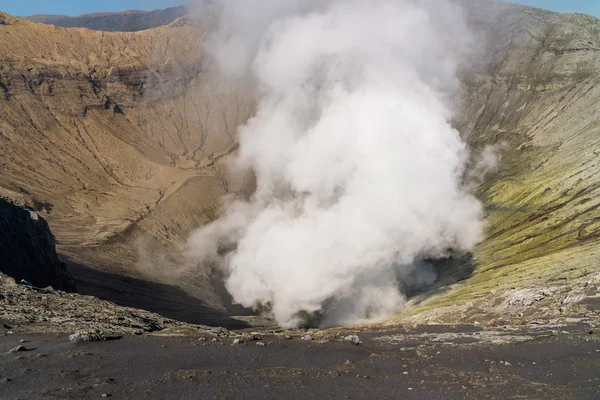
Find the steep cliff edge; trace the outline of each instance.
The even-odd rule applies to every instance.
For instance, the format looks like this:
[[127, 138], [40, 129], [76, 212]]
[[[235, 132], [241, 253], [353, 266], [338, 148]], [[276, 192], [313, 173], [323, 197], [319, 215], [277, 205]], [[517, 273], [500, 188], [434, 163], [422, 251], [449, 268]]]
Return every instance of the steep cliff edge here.
[[33, 211], [0, 197], [0, 271], [12, 277], [18, 282], [24, 280], [38, 287], [51, 287], [65, 291], [73, 291], [75, 287], [74, 282], [64, 263], [59, 260], [55, 248], [55, 239], [46, 221]]

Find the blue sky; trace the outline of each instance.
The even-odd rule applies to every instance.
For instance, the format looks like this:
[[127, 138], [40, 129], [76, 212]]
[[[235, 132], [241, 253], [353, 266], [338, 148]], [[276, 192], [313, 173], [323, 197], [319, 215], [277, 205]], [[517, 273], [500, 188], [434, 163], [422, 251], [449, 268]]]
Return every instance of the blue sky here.
[[[188, 0], [0, 0], [0, 10], [18, 16], [25, 16], [35, 14], [53, 14], [76, 15], [95, 12], [113, 12], [133, 9], [152, 10], [184, 3]], [[575, 12], [591, 14], [600, 17], [600, 0], [514, 0], [520, 3], [561, 12]]]
[[81, 0], [0, 0], [0, 10], [16, 16], [27, 16], [35, 14], [46, 14], [77, 15], [98, 12], [113, 12], [124, 11], [133, 9], [144, 10], [152, 10], [165, 8], [181, 4], [186, 4], [188, 0]]
[[522, 0], [520, 1], [510, 1], [513, 2], [518, 3], [565, 13], [581, 13], [588, 14], [600, 17], [600, 0]]

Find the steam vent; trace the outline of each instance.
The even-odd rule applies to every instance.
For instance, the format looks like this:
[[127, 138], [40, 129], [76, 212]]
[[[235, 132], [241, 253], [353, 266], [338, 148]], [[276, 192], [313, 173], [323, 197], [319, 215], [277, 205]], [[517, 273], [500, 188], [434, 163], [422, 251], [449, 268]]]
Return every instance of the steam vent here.
[[21, 2], [0, 6], [0, 399], [239, 399], [505, 399], [600, 399], [600, 22], [600, 10], [580, 2], [565, 2], [553, 11], [493, 0], [296, 0], [155, 2], [166, 9], [138, 11], [139, 2]]

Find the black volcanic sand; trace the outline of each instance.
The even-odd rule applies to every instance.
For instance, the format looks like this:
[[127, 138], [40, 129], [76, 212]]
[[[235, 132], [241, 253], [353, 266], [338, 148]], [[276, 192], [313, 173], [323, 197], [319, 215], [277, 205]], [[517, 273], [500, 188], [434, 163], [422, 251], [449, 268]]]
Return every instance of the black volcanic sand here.
[[[67, 336], [6, 334], [0, 337], [0, 399], [100, 399], [104, 396], [113, 399], [437, 399], [600, 399], [600, 341], [598, 333], [579, 327], [571, 327], [567, 333], [536, 334], [526, 342], [506, 344], [463, 344], [460, 338], [442, 343], [434, 343], [421, 337], [419, 333], [449, 333], [452, 329], [415, 330], [412, 338], [382, 342], [378, 338], [394, 332], [378, 333], [360, 333], [363, 344], [359, 345], [333, 340], [325, 343], [280, 337], [264, 337], [259, 346], [255, 340], [232, 346], [233, 337], [214, 342], [193, 337], [160, 337], [154, 336], [126, 337], [120, 340], [90, 343], [69, 343]], [[29, 351], [10, 353], [10, 349], [21, 343]]]

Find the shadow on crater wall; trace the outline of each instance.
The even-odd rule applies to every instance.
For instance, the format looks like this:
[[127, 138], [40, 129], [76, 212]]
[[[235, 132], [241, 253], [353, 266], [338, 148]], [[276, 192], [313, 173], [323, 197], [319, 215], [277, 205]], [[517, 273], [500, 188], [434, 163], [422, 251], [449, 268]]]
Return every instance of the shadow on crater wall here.
[[408, 298], [420, 296], [422, 298], [415, 303], [417, 304], [423, 301], [428, 297], [446, 292], [453, 283], [465, 280], [472, 276], [477, 267], [477, 263], [471, 252], [460, 255], [456, 255], [444, 260], [425, 260], [432, 268], [432, 272], [436, 273], [437, 279], [431, 284], [419, 287], [407, 287], [404, 291]]
[[75, 280], [77, 287], [77, 292], [84, 295], [88, 295], [113, 302], [122, 306], [131, 307], [145, 310], [159, 314], [165, 317], [193, 324], [224, 327], [228, 329], [242, 329], [250, 327], [247, 323], [233, 318], [225, 312], [218, 310], [201, 300], [188, 294], [179, 287], [140, 279], [122, 276], [94, 269], [74, 262], [63, 256], [62, 258]]

